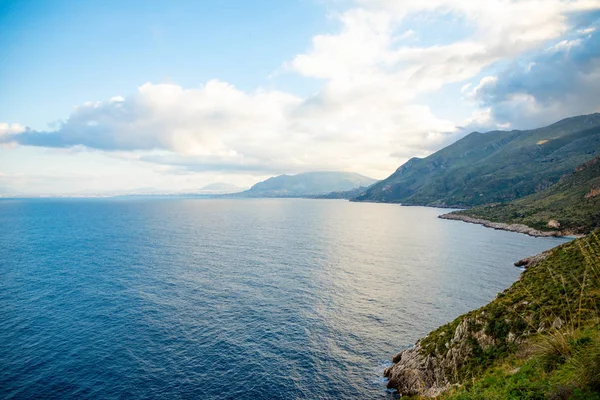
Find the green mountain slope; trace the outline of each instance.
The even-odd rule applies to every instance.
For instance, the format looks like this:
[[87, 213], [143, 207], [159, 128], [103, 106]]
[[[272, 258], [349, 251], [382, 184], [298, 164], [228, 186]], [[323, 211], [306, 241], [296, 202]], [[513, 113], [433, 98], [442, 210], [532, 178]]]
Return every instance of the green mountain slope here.
[[376, 182], [376, 180], [356, 173], [340, 172], [315, 172], [303, 173], [295, 175], [282, 175], [270, 178], [262, 182], [257, 183], [248, 190], [234, 195], [236, 197], [306, 197], [327, 194], [333, 192], [339, 192], [348, 191], [356, 188], [369, 186]]
[[485, 133], [474, 132], [451, 145], [423, 159], [414, 158], [408, 161], [389, 177], [372, 186], [355, 201], [395, 202], [411, 205], [452, 206], [472, 206], [497, 202], [505, 202], [526, 196], [544, 189], [557, 182], [562, 176], [600, 153], [600, 113], [569, 118], [547, 127], [524, 131], [497, 131]]
[[394, 364], [385, 371], [389, 387], [396, 388], [402, 395], [452, 398], [457, 399], [535, 399], [600, 398], [597, 393], [600, 388], [600, 233], [596, 231], [583, 238], [572, 241], [551, 250], [538, 257], [523, 273], [520, 279], [486, 306], [463, 315], [432, 332], [413, 346], [394, 357]]
[[508, 203], [487, 205], [453, 213], [483, 219], [494, 222], [499, 222], [511, 224], [523, 224], [542, 231], [560, 231], [572, 234], [586, 233], [595, 228], [600, 226], [600, 156], [578, 167], [573, 173], [562, 177], [558, 183], [542, 191]]
[[322, 195], [318, 195], [312, 196], [312, 198], [319, 199], [340, 199], [351, 200], [355, 198], [365, 192], [369, 188], [365, 186], [361, 186], [350, 190], [344, 191], [336, 191]]

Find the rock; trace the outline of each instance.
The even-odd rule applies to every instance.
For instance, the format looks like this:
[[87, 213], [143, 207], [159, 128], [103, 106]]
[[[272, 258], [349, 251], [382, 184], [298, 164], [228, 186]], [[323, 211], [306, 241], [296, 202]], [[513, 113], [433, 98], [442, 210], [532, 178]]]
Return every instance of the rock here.
[[551, 252], [547, 251], [536, 255], [522, 259], [514, 263], [515, 266], [519, 267], [530, 268], [534, 266], [541, 261], [547, 257], [550, 253]]
[[[474, 318], [465, 318], [456, 328], [452, 337], [446, 345], [448, 350], [445, 354], [425, 355], [421, 345], [421, 341], [417, 342], [414, 347], [405, 350], [394, 357], [392, 366], [384, 370], [384, 376], [388, 378], [388, 388], [395, 388], [401, 396], [413, 396], [418, 394], [423, 397], [436, 397], [456, 383], [456, 374], [458, 369], [467, 362], [472, 355], [472, 338], [484, 350], [489, 348], [495, 344], [495, 339], [485, 333], [485, 322]], [[471, 332], [473, 326], [482, 326], [479, 330]]]
[[593, 187], [585, 196], [586, 199], [594, 197], [600, 195], [600, 187]]
[[514, 266], [519, 267], [525, 267], [529, 262], [530, 261], [526, 258], [521, 260], [520, 260], [514, 263]]
[[560, 228], [560, 224], [557, 220], [551, 219], [553, 220], [549, 220], [547, 224], [548, 227], [556, 229]]
[[402, 356], [403, 352], [399, 353], [392, 358], [392, 362], [395, 363], [399, 362]]
[[426, 397], [432, 397], [438, 395], [449, 387], [449, 383], [446, 378], [442, 368], [437, 357], [423, 356], [420, 341], [413, 347], [405, 350], [394, 358], [399, 360], [384, 371], [384, 376], [388, 378], [388, 388], [395, 388], [401, 396], [411, 396], [419, 394]]
[[473, 336], [477, 341], [479, 345], [484, 351], [488, 349], [494, 345], [495, 344], [495, 340], [490, 336], [486, 334], [485, 335], [484, 329], [480, 331], [476, 332]]

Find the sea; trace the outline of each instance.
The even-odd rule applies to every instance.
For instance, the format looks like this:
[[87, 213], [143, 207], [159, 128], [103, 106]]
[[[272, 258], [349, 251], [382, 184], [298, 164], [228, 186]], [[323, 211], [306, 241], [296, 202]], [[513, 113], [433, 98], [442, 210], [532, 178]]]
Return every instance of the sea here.
[[512, 263], [563, 243], [565, 238], [537, 238], [436, 217], [449, 210], [335, 200], [283, 199], [210, 199], [125, 197], [105, 199], [10, 199], [0, 200], [0, 399], [394, 399], [382, 375], [393, 356], [435, 328], [472, 309], [482, 306], [517, 280], [521, 271]]

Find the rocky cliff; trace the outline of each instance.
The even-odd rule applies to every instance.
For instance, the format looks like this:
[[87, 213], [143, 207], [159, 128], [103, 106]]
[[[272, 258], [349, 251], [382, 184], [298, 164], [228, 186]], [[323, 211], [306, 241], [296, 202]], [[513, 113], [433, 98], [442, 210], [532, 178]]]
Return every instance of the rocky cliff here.
[[[441, 353], [432, 352], [423, 347], [427, 345], [422, 341], [417, 342], [415, 346], [399, 353], [393, 359], [393, 365], [384, 371], [384, 376], [388, 378], [388, 387], [397, 389], [401, 395], [420, 395], [426, 397], [436, 397], [448, 389], [451, 385], [459, 382], [462, 368], [473, 355], [475, 346], [482, 350], [486, 351], [496, 344], [494, 338], [486, 333], [484, 313], [480, 315], [462, 319], [454, 331], [453, 335], [446, 336], [446, 332], [440, 332], [441, 338], [448, 338], [444, 346], [448, 350]], [[516, 337], [513, 333], [510, 340], [515, 341]], [[478, 327], [475, 331], [472, 327]]]
[[417, 342], [414, 346], [399, 353], [393, 359], [393, 365], [385, 370], [384, 374], [388, 379], [388, 387], [397, 389], [400, 395], [431, 397], [436, 397], [453, 386], [459, 386], [467, 380], [475, 379], [494, 363], [516, 352], [530, 337], [562, 328], [573, 314], [584, 321], [598, 317], [600, 300], [600, 279], [590, 279], [590, 273], [600, 268], [600, 239], [597, 232], [592, 232], [586, 237], [569, 242], [532, 259], [518, 281], [486, 306], [461, 316], [452, 322], [439, 328]]

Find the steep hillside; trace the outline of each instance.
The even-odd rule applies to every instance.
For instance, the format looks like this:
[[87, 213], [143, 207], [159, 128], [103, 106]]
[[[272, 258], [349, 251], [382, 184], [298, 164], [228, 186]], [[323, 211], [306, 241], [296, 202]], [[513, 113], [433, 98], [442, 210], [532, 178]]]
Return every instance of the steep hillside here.
[[270, 178], [262, 182], [257, 183], [248, 190], [234, 195], [237, 197], [304, 197], [327, 194], [333, 192], [339, 192], [348, 191], [356, 188], [369, 186], [377, 181], [356, 173], [340, 172], [311, 172], [294, 175], [282, 175]]
[[600, 113], [566, 119], [544, 128], [524, 131], [497, 131], [485, 133], [475, 132], [424, 159], [413, 158], [400, 167], [393, 175], [369, 188], [365, 193], [357, 197], [356, 201], [394, 202], [411, 205], [454, 206], [472, 206], [498, 202], [505, 202], [526, 196], [544, 189], [557, 182], [562, 176], [600, 153]]
[[542, 191], [508, 203], [480, 206], [467, 210], [455, 212], [443, 217], [458, 219], [463, 216], [478, 218], [490, 221], [511, 224], [523, 224], [541, 231], [558, 232], [569, 234], [582, 234], [600, 226], [600, 156], [574, 169], [575, 171], [561, 178], [558, 183]]
[[385, 371], [389, 387], [397, 389], [401, 395], [431, 397], [440, 396], [461, 399], [536, 399], [599, 398], [590, 396], [600, 388], [600, 330], [598, 325], [600, 314], [600, 233], [596, 231], [581, 239], [575, 240], [544, 253], [531, 262], [518, 281], [487, 305], [464, 315], [432, 332], [413, 347], [403, 351], [394, 357], [392, 366]]

